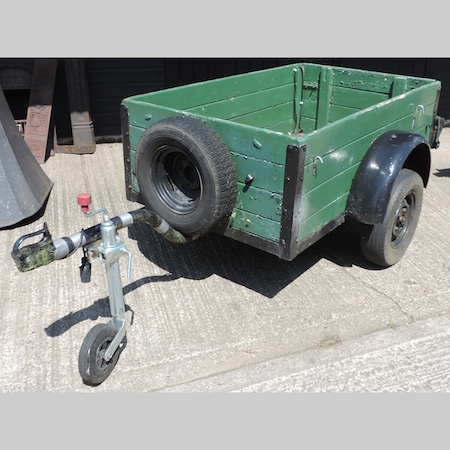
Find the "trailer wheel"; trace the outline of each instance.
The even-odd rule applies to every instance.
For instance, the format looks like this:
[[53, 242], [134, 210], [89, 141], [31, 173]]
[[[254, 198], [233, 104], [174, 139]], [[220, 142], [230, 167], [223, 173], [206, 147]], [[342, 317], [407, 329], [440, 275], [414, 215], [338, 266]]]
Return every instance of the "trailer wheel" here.
[[371, 225], [364, 224], [362, 227], [361, 240], [361, 250], [366, 259], [380, 266], [388, 267], [395, 264], [400, 260], [406, 251], [411, 241], [417, 226], [421, 210], [423, 198], [423, 181], [420, 175], [413, 171], [408, 169], [402, 169], [395, 181], [385, 217], [381, 224]]
[[231, 213], [235, 203], [237, 192], [237, 180], [235, 164], [227, 147], [219, 135], [210, 127], [199, 120], [189, 117], [172, 117], [158, 122], [145, 131], [137, 146], [136, 175], [140, 191], [146, 207], [162, 217], [175, 229], [188, 236], [198, 236], [206, 233], [210, 228], [224, 220]]
[[80, 349], [78, 361], [79, 372], [82, 378], [84, 384], [91, 386], [96, 386], [102, 383], [110, 374], [116, 365], [120, 352], [120, 346], [116, 351], [111, 359], [107, 362], [104, 358], [105, 351], [116, 335], [116, 330], [111, 326], [104, 324], [97, 324], [89, 331], [84, 340]]

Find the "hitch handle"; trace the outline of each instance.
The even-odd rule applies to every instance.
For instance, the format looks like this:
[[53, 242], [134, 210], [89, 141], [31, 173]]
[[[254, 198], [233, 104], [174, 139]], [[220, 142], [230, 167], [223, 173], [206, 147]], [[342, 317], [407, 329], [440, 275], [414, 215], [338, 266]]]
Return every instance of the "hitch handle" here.
[[41, 234], [43, 235], [43, 237], [40, 242], [44, 240], [51, 239], [51, 235], [48, 228], [47, 223], [44, 223], [43, 229], [21, 236], [15, 243], [13, 247], [12, 253], [17, 253], [19, 250], [20, 245], [26, 240], [33, 237], [37, 236]]
[[[47, 223], [44, 223], [44, 229], [24, 235], [17, 240], [14, 245], [11, 254], [19, 271], [26, 272], [50, 263], [54, 261], [55, 246], [54, 246], [51, 235], [48, 229]], [[43, 235], [42, 239], [35, 243], [21, 247], [21, 244], [26, 240], [42, 234]]]
[[77, 197], [77, 201], [79, 206], [81, 207], [81, 211], [84, 213], [88, 213], [89, 209], [89, 205], [91, 204], [91, 195], [88, 193], [80, 193]]

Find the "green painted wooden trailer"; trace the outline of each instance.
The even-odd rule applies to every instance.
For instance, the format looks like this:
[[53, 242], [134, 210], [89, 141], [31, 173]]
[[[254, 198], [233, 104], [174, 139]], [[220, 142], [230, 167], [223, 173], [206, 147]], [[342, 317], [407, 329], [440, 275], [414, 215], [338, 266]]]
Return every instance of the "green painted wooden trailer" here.
[[210, 232], [219, 233], [263, 250], [286, 260], [291, 260], [308, 247], [351, 217], [361, 223], [361, 249], [367, 260], [382, 266], [394, 265], [404, 254], [412, 238], [419, 218], [424, 189], [429, 181], [431, 148], [437, 148], [444, 121], [437, 113], [441, 83], [437, 80], [306, 63], [298, 63], [129, 97], [122, 101], [121, 110], [127, 198], [146, 206], [191, 240]]

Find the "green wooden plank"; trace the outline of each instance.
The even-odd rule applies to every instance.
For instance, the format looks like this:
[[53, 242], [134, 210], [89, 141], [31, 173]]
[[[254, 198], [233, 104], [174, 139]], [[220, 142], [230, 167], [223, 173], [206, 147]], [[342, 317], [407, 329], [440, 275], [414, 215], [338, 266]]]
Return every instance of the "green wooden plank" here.
[[265, 89], [254, 93], [233, 97], [223, 100], [191, 108], [185, 108], [185, 112], [196, 114], [227, 120], [232, 120], [246, 114], [253, 113], [291, 101], [293, 101], [293, 85]]
[[182, 112], [175, 109], [154, 105], [152, 105], [138, 101], [134, 101], [130, 102], [123, 102], [128, 108], [130, 121], [129, 122], [130, 126], [140, 127], [145, 130], [146, 129], [158, 121], [170, 117], [182, 115]]
[[239, 229], [253, 235], [258, 236], [271, 241], [278, 242], [281, 228], [280, 223], [268, 219], [248, 212], [237, 209], [235, 209], [230, 219], [230, 225], [234, 228]]
[[344, 195], [336, 198], [333, 202], [328, 204], [322, 209], [317, 212], [313, 215], [308, 217], [303, 221], [300, 224], [297, 241], [303, 240], [323, 226], [342, 214], [345, 209], [347, 202], [348, 195]]
[[332, 105], [330, 109], [329, 118], [329, 123], [332, 123], [345, 118], [349, 116], [358, 112], [360, 110], [356, 110], [352, 108], [333, 105]]
[[290, 134], [293, 129], [294, 125], [292, 118], [291, 119], [287, 119], [276, 123], [269, 123], [263, 127], [265, 128], [275, 132], [279, 132], [285, 134]]
[[305, 117], [307, 118], [302, 118], [301, 124], [301, 128], [305, 134], [314, 131], [316, 126], [316, 122], [315, 118], [311, 118]]
[[282, 199], [282, 195], [273, 193], [269, 191], [252, 186], [248, 186], [243, 183], [238, 183], [238, 194], [235, 207], [243, 211], [250, 212], [274, 221], [280, 222], [281, 218]]
[[142, 128], [131, 125], [130, 127], [129, 125], [130, 144], [130, 148], [134, 150], [135, 150], [141, 137], [145, 130]]
[[303, 70], [303, 77], [304, 91], [308, 89], [312, 90], [314, 89], [318, 89], [319, 78], [321, 72], [324, 67], [331, 67], [327, 66], [309, 63], [304, 63], [299, 66], [301, 66]]
[[[287, 123], [293, 124], [293, 101], [288, 101], [288, 102], [269, 107], [268, 108], [242, 115], [233, 119], [233, 122], [242, 123], [240, 124], [269, 129], [273, 129], [274, 124], [289, 122]], [[288, 125], [287, 130], [292, 129], [292, 127]]]
[[[393, 88], [396, 82], [397, 75], [356, 69], [333, 68], [333, 73], [335, 76], [335, 86], [347, 87], [391, 95]], [[421, 87], [434, 82], [436, 80], [413, 77], [404, 77], [406, 81], [406, 90], [409, 90]]]
[[306, 63], [300, 65], [303, 74], [302, 79], [302, 91], [301, 96], [303, 104], [302, 106], [300, 128], [304, 132], [308, 132], [313, 131], [316, 127], [317, 110], [319, 87], [319, 77], [323, 66], [314, 65]]
[[337, 86], [332, 88], [330, 103], [334, 106], [342, 106], [355, 109], [353, 111], [364, 109], [389, 99], [387, 94], [344, 88]]
[[406, 93], [408, 89], [407, 85], [407, 81], [406, 77], [398, 76], [396, 76], [393, 81], [392, 85], [391, 96], [393, 97]]
[[232, 76], [211, 80], [139, 95], [131, 97], [127, 100], [142, 102], [182, 110], [220, 101], [270, 89], [278, 86], [289, 85], [293, 86], [295, 65], [290, 65]]
[[334, 81], [334, 85], [342, 87], [373, 92], [389, 95], [394, 77], [394, 75], [374, 72], [355, 69], [333, 68]]
[[311, 119], [315, 122], [316, 122], [317, 114], [317, 96], [314, 97], [316, 98], [307, 98], [303, 100], [302, 111], [302, 121], [306, 120]]
[[250, 157], [270, 162], [276, 165], [284, 166], [286, 158], [286, 149], [288, 145], [293, 144], [301, 145], [304, 141], [304, 138], [293, 138], [287, 134], [231, 122], [215, 119], [204, 118], [204, 120], [221, 136], [231, 152], [242, 155], [244, 157]]
[[244, 183], [248, 175], [253, 176], [252, 186], [256, 188], [260, 188], [270, 192], [271, 193], [282, 194], [284, 187], [283, 188], [284, 178], [284, 166], [267, 161], [245, 156], [231, 152], [236, 165], [237, 178], [239, 182]]
[[406, 90], [410, 90], [415, 89], [434, 82], [438, 81], [439, 80], [429, 79], [425, 79], [418, 77], [406, 77]]
[[316, 129], [322, 128], [323, 126], [327, 125], [332, 92], [333, 74], [332, 69], [328, 67], [324, 67], [320, 73], [319, 83], [318, 104], [317, 120]]
[[[327, 179], [327, 173], [331, 173], [335, 172], [326, 167], [327, 162], [318, 165], [316, 175], [311, 175], [312, 169], [310, 166], [305, 173], [305, 177], [311, 177], [316, 179], [318, 184], [314, 189], [305, 189], [302, 194], [301, 208], [299, 220], [300, 222], [306, 218], [314, 215], [328, 205], [334, 203], [337, 198], [348, 195], [351, 185], [353, 179], [359, 166], [359, 162], [347, 166]], [[361, 155], [355, 154], [355, 159], [362, 159]]]

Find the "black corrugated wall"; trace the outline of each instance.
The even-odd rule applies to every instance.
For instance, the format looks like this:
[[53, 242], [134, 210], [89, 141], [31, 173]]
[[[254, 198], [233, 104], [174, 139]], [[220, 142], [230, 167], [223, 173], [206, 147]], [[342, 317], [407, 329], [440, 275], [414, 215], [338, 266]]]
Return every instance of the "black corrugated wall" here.
[[221, 77], [274, 67], [300, 61], [304, 61], [399, 74], [439, 79], [443, 85], [439, 107], [439, 115], [450, 118], [450, 59], [384, 59], [379, 58], [365, 59], [329, 58], [305, 59], [301, 58], [281, 59], [272, 58], [262, 59], [221, 59], [203, 58], [201, 59], [149, 59], [87, 60], [87, 64], [92, 110], [96, 135], [101, 136], [105, 134], [120, 134], [119, 105], [121, 99], [131, 95]]
[[[96, 137], [121, 136], [120, 105], [122, 99], [129, 96], [165, 88], [165, 64], [163, 59], [86, 59], [86, 65], [91, 113]], [[54, 97], [54, 113], [58, 139], [71, 138], [71, 131], [70, 114], [65, 67], [65, 60], [59, 60]]]
[[[304, 61], [352, 68], [438, 79], [443, 83], [438, 114], [445, 118], [450, 118], [450, 59], [434, 58], [369, 58], [365, 59], [345, 58], [300, 58], [268, 58], [262, 59], [234, 58], [220, 59], [208, 58], [158, 59], [148, 58], [86, 59], [86, 64], [91, 112], [96, 137], [102, 139], [111, 137], [120, 138], [121, 133], [120, 114], [120, 103], [123, 98], [133, 95], [210, 79], [264, 69], [291, 63]], [[71, 139], [70, 113], [64, 59], [59, 59], [58, 64], [53, 107], [58, 139]]]

